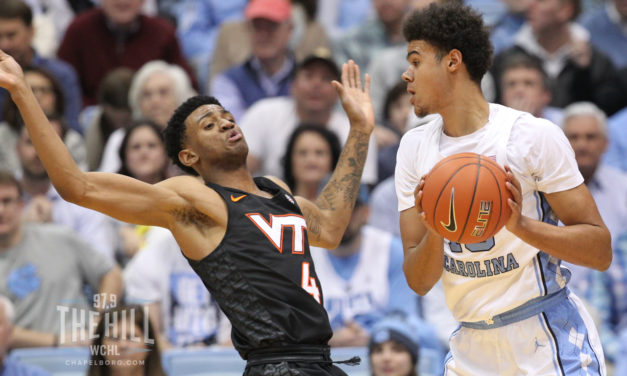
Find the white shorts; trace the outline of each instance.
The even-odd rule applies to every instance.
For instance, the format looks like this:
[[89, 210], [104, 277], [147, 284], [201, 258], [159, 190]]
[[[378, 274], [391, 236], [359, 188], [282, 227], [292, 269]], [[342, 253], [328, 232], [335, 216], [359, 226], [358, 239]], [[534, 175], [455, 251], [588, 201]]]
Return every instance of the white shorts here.
[[569, 292], [568, 297], [563, 297], [558, 303], [524, 320], [496, 328], [486, 329], [475, 329], [462, 326], [451, 335], [450, 344], [450, 351], [446, 358], [444, 376], [531, 375], [537, 376], [550, 375], [606, 375], [604, 357], [599, 336], [590, 316], [577, 296]]

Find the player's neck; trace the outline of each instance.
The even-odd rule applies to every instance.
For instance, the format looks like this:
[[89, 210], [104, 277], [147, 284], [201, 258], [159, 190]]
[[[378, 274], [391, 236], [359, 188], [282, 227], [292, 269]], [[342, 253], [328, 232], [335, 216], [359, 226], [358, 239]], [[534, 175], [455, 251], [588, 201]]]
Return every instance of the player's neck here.
[[228, 171], [213, 171], [208, 176], [211, 178], [205, 179], [206, 181], [226, 187], [234, 188], [251, 193], [255, 193], [259, 191], [259, 189], [255, 183], [251, 174], [245, 167], [240, 169]]
[[456, 90], [452, 91], [455, 98], [442, 108], [439, 112], [443, 119], [444, 129], [445, 134], [452, 137], [458, 137], [470, 134], [478, 130], [487, 124], [489, 117], [489, 104], [484, 98], [478, 85], [472, 85], [475, 87], [467, 87], [466, 90]]

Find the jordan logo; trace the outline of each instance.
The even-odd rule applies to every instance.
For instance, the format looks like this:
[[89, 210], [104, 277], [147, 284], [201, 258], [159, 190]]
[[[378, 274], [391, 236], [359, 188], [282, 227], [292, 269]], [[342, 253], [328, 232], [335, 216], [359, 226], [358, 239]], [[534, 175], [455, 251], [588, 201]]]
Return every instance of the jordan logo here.
[[446, 224], [442, 221], [440, 221], [440, 223], [447, 231], [451, 232], [455, 232], [457, 228], [456, 223], [455, 215], [454, 202], [454, 188], [452, 188], [451, 192], [449, 208], [449, 215], [448, 224]]
[[237, 202], [244, 198], [245, 196], [246, 198], [246, 194], [245, 194], [235, 197], [232, 193], [230, 197], [232, 202]]

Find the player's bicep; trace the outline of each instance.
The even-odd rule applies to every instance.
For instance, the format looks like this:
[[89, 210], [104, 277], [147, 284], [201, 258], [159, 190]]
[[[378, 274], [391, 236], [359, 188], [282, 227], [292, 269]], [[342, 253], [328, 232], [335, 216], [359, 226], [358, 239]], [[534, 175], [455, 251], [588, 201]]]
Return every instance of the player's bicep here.
[[565, 225], [586, 224], [605, 227], [593, 198], [585, 184], [581, 184], [576, 187], [568, 190], [552, 193], [544, 194], [552, 210]]
[[406, 253], [408, 249], [413, 248], [419, 245], [427, 232], [427, 228], [420, 219], [418, 211], [415, 206], [402, 211], [400, 214], [400, 232], [404, 250]]
[[90, 208], [125, 222], [155, 226], [167, 227], [172, 211], [177, 207], [181, 207], [187, 204], [185, 200], [173, 190], [164, 185], [151, 185], [123, 175], [117, 174], [97, 172], [86, 173], [84, 192], [77, 200], [76, 204]]

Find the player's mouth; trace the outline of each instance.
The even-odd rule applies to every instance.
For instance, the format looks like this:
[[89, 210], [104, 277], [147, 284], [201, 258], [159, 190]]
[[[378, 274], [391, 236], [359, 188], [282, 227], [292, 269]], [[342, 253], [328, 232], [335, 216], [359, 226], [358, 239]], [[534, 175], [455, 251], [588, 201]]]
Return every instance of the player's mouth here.
[[229, 135], [228, 140], [228, 142], [233, 143], [241, 139], [242, 138], [242, 134], [236, 131], [232, 131]]

